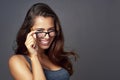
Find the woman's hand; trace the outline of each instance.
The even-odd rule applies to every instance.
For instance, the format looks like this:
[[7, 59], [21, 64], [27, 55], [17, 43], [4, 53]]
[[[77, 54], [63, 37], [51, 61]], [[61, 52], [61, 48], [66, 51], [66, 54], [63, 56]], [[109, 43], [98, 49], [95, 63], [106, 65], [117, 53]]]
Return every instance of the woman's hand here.
[[37, 31], [30, 31], [32, 32], [28, 33], [25, 43], [26, 46], [30, 55], [30, 56], [34, 56], [32, 55], [37, 56], [38, 52], [38, 48], [39, 48], [37, 44], [36, 34], [34, 33]]

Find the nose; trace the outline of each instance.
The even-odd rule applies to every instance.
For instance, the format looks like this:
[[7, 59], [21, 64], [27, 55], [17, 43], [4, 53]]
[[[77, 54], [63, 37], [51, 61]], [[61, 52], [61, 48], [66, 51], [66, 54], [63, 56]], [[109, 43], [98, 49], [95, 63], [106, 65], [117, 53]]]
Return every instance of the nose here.
[[46, 34], [44, 38], [47, 39], [49, 39], [49, 37], [50, 39], [49, 34]]

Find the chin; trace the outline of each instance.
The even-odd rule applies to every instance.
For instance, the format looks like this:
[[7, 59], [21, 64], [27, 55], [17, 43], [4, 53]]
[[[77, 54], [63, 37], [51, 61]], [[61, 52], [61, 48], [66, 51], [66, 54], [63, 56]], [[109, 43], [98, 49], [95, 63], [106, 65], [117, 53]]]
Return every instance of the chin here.
[[42, 46], [40, 45], [41, 50], [42, 49], [46, 49], [45, 50], [49, 48], [49, 46]]

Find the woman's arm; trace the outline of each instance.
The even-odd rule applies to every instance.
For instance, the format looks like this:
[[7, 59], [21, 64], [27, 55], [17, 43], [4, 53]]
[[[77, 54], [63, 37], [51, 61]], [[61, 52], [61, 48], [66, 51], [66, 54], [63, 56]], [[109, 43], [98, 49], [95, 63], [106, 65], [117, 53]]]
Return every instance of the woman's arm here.
[[46, 80], [43, 70], [43, 69], [39, 61], [38, 56], [32, 56], [31, 58], [32, 68], [33, 76], [33, 80]]
[[30, 70], [25, 62], [25, 58], [24, 60], [23, 56], [19, 55], [16, 55], [12, 56], [9, 60], [9, 68], [13, 78], [16, 80], [33, 80], [33, 76], [31, 72], [30, 71]]
[[9, 68], [12, 75], [15, 80], [46, 80], [44, 74], [41, 64], [40, 64], [38, 59], [37, 56], [35, 56], [31, 57], [32, 69], [32, 73], [30, 70], [28, 65], [27, 64], [27, 60], [26, 62], [24, 56], [20, 55], [16, 55], [12, 56], [9, 60]]
[[30, 57], [32, 65], [33, 79], [34, 80], [46, 80], [46, 78], [44, 74], [42, 66], [38, 58], [38, 54], [42, 54], [43, 52], [41, 48], [40, 49], [37, 43], [36, 33], [35, 35], [36, 31], [30, 31], [32, 32], [28, 33], [25, 43], [26, 47], [27, 47]]
[[28, 50], [30, 57], [32, 65], [32, 74], [29, 68], [25, 62], [25, 60], [24, 60], [22, 55], [18, 55], [20, 56], [16, 55], [12, 56], [9, 61], [9, 65], [10, 71], [15, 80], [46, 80], [46, 78], [43, 71], [42, 65], [41, 65], [39, 60], [38, 57], [38, 51], [40, 54], [40, 51], [42, 50], [38, 49], [35, 38], [33, 36], [35, 32], [36, 31], [32, 31], [28, 34], [25, 44]]

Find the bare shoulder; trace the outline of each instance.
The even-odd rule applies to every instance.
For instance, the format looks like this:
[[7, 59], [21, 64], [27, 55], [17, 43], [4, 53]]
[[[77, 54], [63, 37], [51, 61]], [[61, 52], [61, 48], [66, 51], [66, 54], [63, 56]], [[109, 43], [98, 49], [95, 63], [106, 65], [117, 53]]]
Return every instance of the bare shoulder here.
[[23, 56], [21, 55], [12, 55], [9, 59], [9, 65], [12, 65], [14, 63], [15, 64], [20, 62], [21, 63], [25, 63], [25, 60]]
[[[31, 77], [31, 73], [28, 67], [27, 66], [26, 61], [23, 55], [14, 55], [9, 58], [9, 63], [8, 61], [10, 71], [13, 77], [18, 80], [20, 79], [21, 80], [27, 80], [25, 79], [30, 80], [32, 79], [27, 79]], [[28, 78], [28, 76], [29, 76], [29, 77]]]
[[25, 61], [22, 55], [12, 55], [9, 59], [8, 63], [10, 71], [13, 72], [15, 71], [13, 70], [19, 70], [17, 69], [21, 70], [19, 68], [23, 66], [26, 66]]
[[12, 55], [9, 59], [8, 63], [9, 65], [10, 70], [12, 68], [25, 66], [28, 67], [28, 64], [26, 60], [23, 55]]
[[12, 55], [9, 60], [19, 59], [24, 56], [20, 55]]

